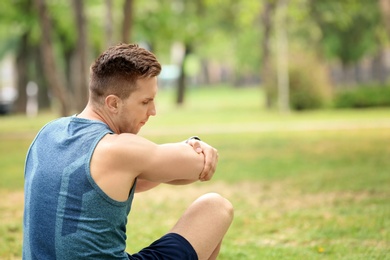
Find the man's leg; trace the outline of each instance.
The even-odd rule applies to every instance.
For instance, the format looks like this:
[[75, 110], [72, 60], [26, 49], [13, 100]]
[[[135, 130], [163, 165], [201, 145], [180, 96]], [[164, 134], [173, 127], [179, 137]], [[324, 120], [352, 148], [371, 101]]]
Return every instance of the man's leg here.
[[219, 254], [222, 242], [223, 241], [221, 241], [216, 248], [209, 258], [210, 259], [215, 260], [213, 259], [217, 259], [217, 257]]
[[197, 253], [200, 260], [211, 259], [215, 259], [219, 253], [221, 242], [229, 227], [233, 219], [233, 207], [230, 202], [218, 194], [214, 193], [210, 193], [202, 196], [192, 203], [170, 232], [179, 234], [188, 240]]

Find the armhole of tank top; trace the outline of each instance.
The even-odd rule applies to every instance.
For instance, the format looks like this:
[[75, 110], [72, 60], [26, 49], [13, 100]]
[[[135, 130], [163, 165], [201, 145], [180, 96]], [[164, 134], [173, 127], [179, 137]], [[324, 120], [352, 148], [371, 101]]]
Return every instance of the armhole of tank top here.
[[[131, 199], [131, 195], [126, 201], [118, 201], [111, 198], [99, 187], [93, 179], [91, 175], [90, 168], [90, 164], [94, 150], [96, 149], [96, 147], [103, 137], [107, 135], [108, 134], [112, 134], [112, 132], [110, 131], [105, 131], [105, 132], [98, 136], [92, 145], [87, 157], [87, 160], [85, 165], [85, 169], [87, 176], [88, 179], [90, 183], [96, 192], [104, 199], [109, 203], [116, 206], [122, 207], [127, 205], [129, 200]], [[133, 190], [134, 184], [137, 182], [135, 181], [132, 188]]]

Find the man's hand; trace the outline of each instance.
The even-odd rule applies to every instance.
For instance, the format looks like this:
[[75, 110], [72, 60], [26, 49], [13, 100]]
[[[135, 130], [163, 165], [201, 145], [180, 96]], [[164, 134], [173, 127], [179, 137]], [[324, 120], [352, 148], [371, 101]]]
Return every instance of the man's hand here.
[[192, 146], [197, 153], [203, 153], [205, 157], [205, 162], [204, 167], [202, 171], [199, 176], [199, 180], [202, 181], [207, 181], [211, 179], [216, 169], [218, 161], [218, 151], [214, 148], [206, 143], [195, 139], [191, 139], [187, 141], [187, 143]]

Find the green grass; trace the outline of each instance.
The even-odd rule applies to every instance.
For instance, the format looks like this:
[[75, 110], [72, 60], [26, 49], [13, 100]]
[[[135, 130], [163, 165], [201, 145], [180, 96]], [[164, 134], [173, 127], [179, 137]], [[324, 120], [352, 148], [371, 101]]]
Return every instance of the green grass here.
[[[166, 232], [175, 222], [191, 201], [204, 192], [213, 191], [219, 192], [231, 200], [235, 208], [235, 220], [226, 237], [219, 259], [389, 259], [390, 245], [390, 109], [344, 110], [324, 110], [281, 115], [276, 111], [268, 112], [262, 109], [262, 92], [254, 88], [233, 90], [228, 88], [193, 89], [187, 93], [187, 103], [179, 108], [171, 104], [173, 98], [172, 91], [161, 90], [157, 102], [158, 116], [150, 120], [140, 134], [158, 143], [179, 141], [197, 133], [206, 141], [218, 148], [220, 156], [217, 172], [212, 182], [180, 187], [160, 186], [155, 191], [136, 195], [128, 226], [128, 251], [135, 252]], [[17, 259], [21, 257], [23, 168], [26, 150], [40, 127], [56, 116], [50, 113], [45, 113], [34, 119], [17, 116], [0, 117], [0, 194], [2, 198], [0, 205], [0, 259]]]

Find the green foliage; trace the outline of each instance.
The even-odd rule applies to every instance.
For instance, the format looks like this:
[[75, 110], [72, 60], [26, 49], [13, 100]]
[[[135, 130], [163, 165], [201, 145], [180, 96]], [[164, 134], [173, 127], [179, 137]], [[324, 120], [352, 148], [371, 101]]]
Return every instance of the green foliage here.
[[[294, 110], [306, 110], [323, 108], [328, 106], [332, 95], [332, 89], [326, 69], [318, 59], [309, 54], [301, 52], [300, 54], [292, 55], [289, 59], [289, 97], [290, 107]], [[276, 68], [274, 68], [271, 85], [270, 89], [271, 89], [274, 105], [277, 101], [277, 87]]]
[[27, 36], [27, 40], [32, 44], [36, 44], [37, 38], [37, 30], [38, 26], [36, 20], [36, 16], [33, 10], [33, 5], [32, 1], [24, 0], [18, 1], [1, 1], [0, 6], [0, 38], [2, 39], [0, 42], [0, 60], [5, 55], [9, 53], [17, 53], [20, 44], [21, 38]]
[[48, 5], [48, 10], [49, 14], [52, 19], [53, 31], [53, 37], [56, 42], [56, 44], [60, 45], [64, 52], [71, 50], [75, 48], [77, 34], [76, 31], [75, 17], [73, 5], [71, 1], [54, 1], [56, 2], [47, 1]]
[[[148, 43], [163, 64], [173, 63], [171, 52], [174, 42], [186, 43], [192, 47], [192, 54], [196, 55], [203, 64], [224, 64], [233, 75], [229, 75], [231, 80], [249, 77], [253, 78], [261, 72], [262, 58], [261, 47], [264, 36], [264, 27], [261, 23], [261, 15], [267, 2], [275, 3], [275, 0], [260, 1], [246, 0], [239, 1], [231, 0], [205, 0], [193, 1], [171, 0], [163, 1], [152, 0], [148, 1], [138, 1], [134, 6], [134, 16], [132, 41], [140, 43]], [[290, 52], [293, 53], [299, 47], [317, 51], [329, 58], [337, 58], [346, 63], [352, 63], [380, 48], [387, 39], [381, 19], [377, 1], [340, 0], [315, 1], [303, 0], [288, 1], [287, 27]], [[25, 0], [1, 1], [0, 6], [0, 35], [2, 39], [0, 43], [0, 57], [9, 52], [17, 53], [23, 35], [28, 34], [28, 49], [35, 50], [41, 38], [33, 1]], [[75, 51], [76, 35], [74, 12], [71, 1], [64, 0], [48, 1], [48, 12], [53, 23], [53, 40], [56, 58], [64, 75], [71, 75], [70, 62]], [[90, 61], [99, 54], [105, 45], [106, 8], [105, 1], [97, 0], [85, 0], [85, 11], [88, 28], [88, 47]], [[114, 43], [118, 42], [123, 20], [123, 1], [112, 1], [112, 10]], [[298, 95], [295, 99], [309, 107], [317, 106], [318, 100], [313, 104], [304, 99], [309, 95]], [[271, 58], [275, 55], [274, 28], [271, 28], [270, 40]], [[291, 79], [305, 80], [305, 77], [294, 71]], [[29, 75], [32, 80], [40, 81], [36, 77]], [[38, 86], [45, 86], [43, 79]], [[48, 90], [46, 85], [41, 93]], [[270, 13], [273, 21], [274, 13]]]
[[289, 72], [290, 96], [290, 107], [296, 110], [315, 109], [325, 107], [330, 97], [331, 86], [328, 80], [325, 69], [317, 61], [313, 59], [301, 57], [301, 60], [294, 59], [294, 62], [291, 64]]
[[169, 56], [173, 43], [183, 43], [192, 48], [205, 40], [213, 26], [208, 23], [211, 16], [204, 13], [206, 11], [202, 1], [184, 1], [170, 0], [168, 1], [150, 1], [137, 3], [135, 11], [134, 32], [134, 39], [139, 42], [146, 42], [151, 45], [154, 52], [157, 53], [158, 57], [163, 58], [165, 63], [170, 63]]
[[334, 106], [338, 108], [357, 108], [380, 107], [390, 107], [390, 86], [388, 85], [384, 86], [374, 85], [369, 86], [366, 85], [347, 89], [341, 89], [335, 93]]
[[365, 54], [375, 51], [378, 47], [378, 40], [380, 37], [378, 33], [383, 25], [381, 22], [381, 18], [378, 1], [368, 1], [346, 0], [342, 1], [336, 0], [330, 0], [326, 1], [311, 1], [310, 6], [312, 14], [312, 18], [316, 21], [322, 32], [322, 38], [320, 41], [324, 54], [331, 58], [339, 58], [345, 64], [349, 64], [357, 61], [362, 58]]

